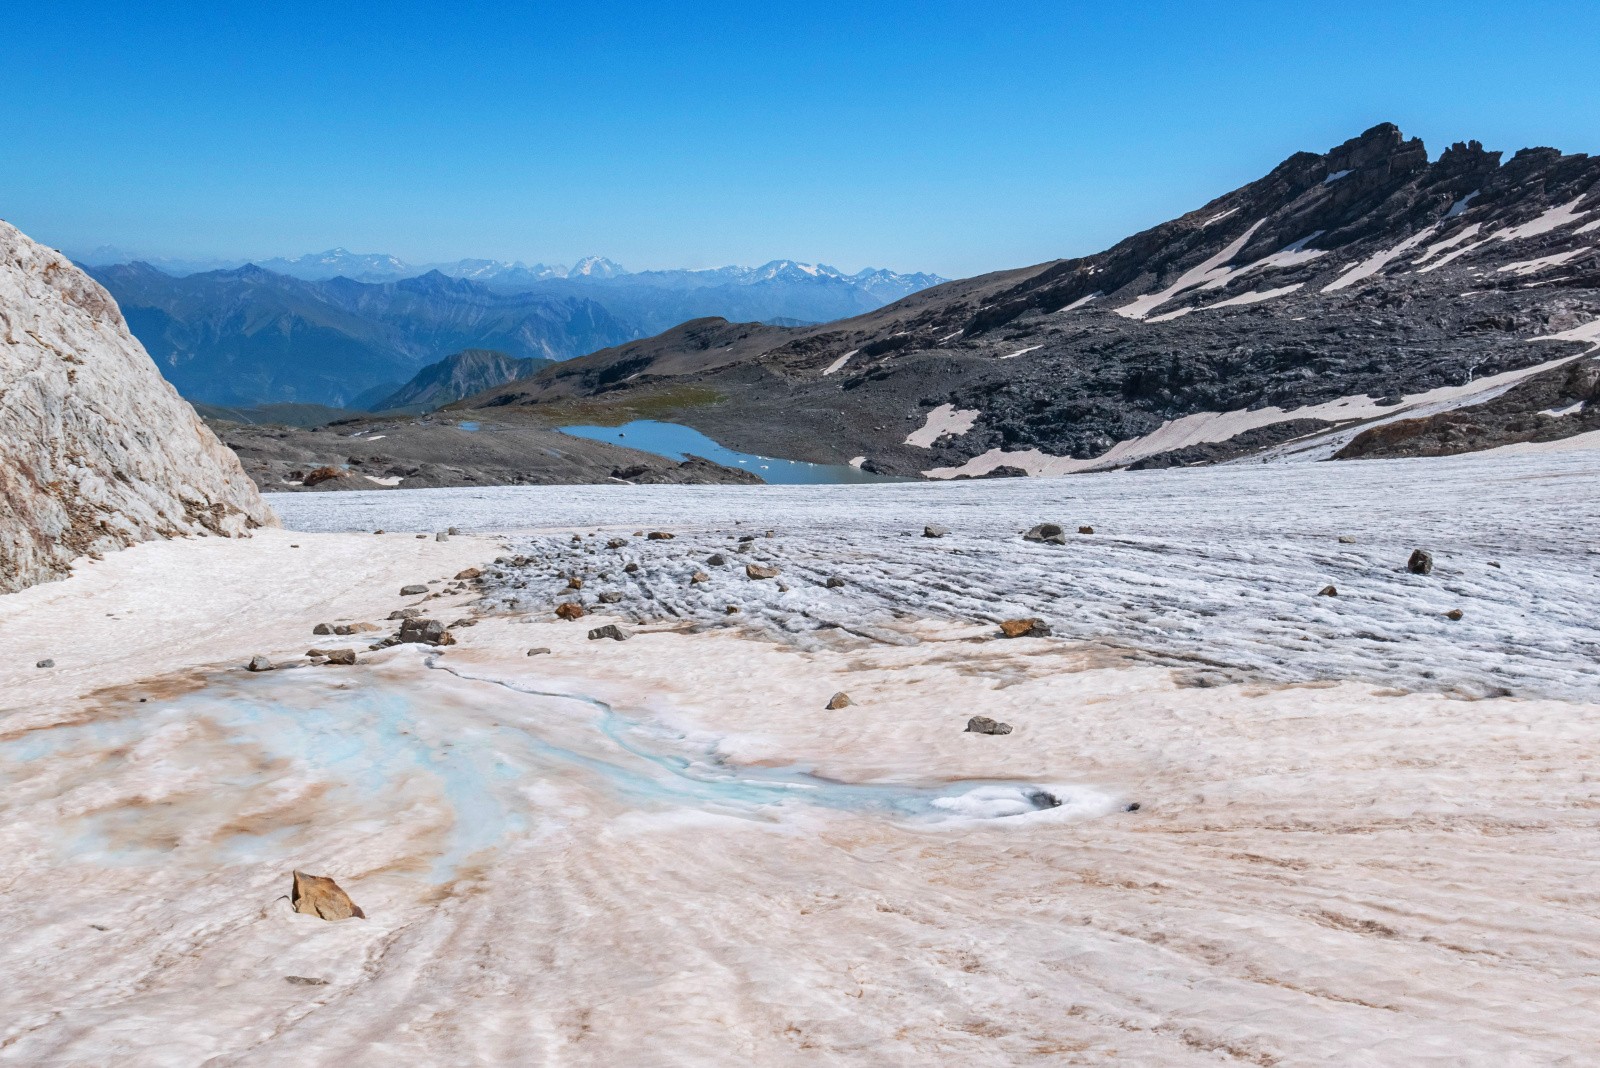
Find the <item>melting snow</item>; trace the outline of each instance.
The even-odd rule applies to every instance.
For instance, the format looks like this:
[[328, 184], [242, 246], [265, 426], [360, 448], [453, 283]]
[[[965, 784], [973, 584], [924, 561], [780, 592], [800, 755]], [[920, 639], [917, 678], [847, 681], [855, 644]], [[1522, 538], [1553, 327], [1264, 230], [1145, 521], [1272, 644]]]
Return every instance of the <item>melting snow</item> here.
[[1203, 221], [1201, 225], [1202, 228], [1208, 227], [1222, 220], [1231, 216], [1237, 212], [1238, 208], [1230, 208]]
[[1476, 235], [1481, 230], [1481, 224], [1475, 223], [1468, 226], [1454, 236], [1430, 245], [1425, 252], [1413, 262], [1419, 264], [1425, 262], [1437, 254], [1455, 247], [1465, 241]]
[[369, 481], [378, 485], [388, 487], [394, 487], [399, 485], [403, 480], [401, 476], [374, 477], [376, 476], [365, 475], [364, 477]]
[[1591, 342], [1595, 344], [1589, 351], [1600, 349], [1600, 318], [1593, 321], [1565, 331], [1532, 339], [1532, 341], [1562, 341]]
[[1292, 293], [1302, 288], [1304, 283], [1298, 283], [1287, 286], [1263, 291], [1253, 291], [1220, 301], [1199, 310], [1210, 310], [1228, 307], [1249, 305], [1259, 303]]
[[1324, 180], [1324, 185], [1330, 184], [1339, 180], [1349, 175], [1352, 171], [1348, 169], [1330, 173]]
[[1060, 309], [1060, 313], [1074, 311], [1103, 296], [1102, 292], [1097, 291], [1072, 302]]
[[823, 375], [830, 375], [840, 370], [860, 349], [853, 349], [836, 359], [823, 371]]
[[1266, 220], [1260, 220], [1247, 229], [1243, 234], [1217, 253], [1184, 273], [1165, 290], [1139, 297], [1127, 305], [1116, 309], [1116, 313], [1130, 319], [1144, 319], [1156, 308], [1182, 293], [1210, 282], [1220, 276], [1225, 278], [1234, 273], [1224, 266], [1238, 254]]
[[1374, 275], [1423, 241], [1427, 236], [1435, 231], [1436, 226], [1430, 226], [1397, 245], [1373, 255], [1353, 267], [1323, 289], [1324, 293], [1339, 291]]
[[1470, 208], [1471, 201], [1480, 195], [1481, 190], [1474, 190], [1452, 205], [1444, 217], [1445, 219], [1456, 218]]
[[1030, 352], [1035, 351], [1043, 347], [1042, 345], [1034, 345], [1016, 351], [1000, 357], [998, 359], [1012, 359], [1026, 354]]
[[1539, 272], [1548, 268], [1562, 265], [1584, 254], [1595, 250], [1588, 247], [1574, 249], [1530, 260], [1507, 264], [1497, 269], [1501, 272], [1509, 272], [1522, 276]]
[[1519, 226], [1503, 229], [1494, 234], [1492, 238], [1506, 241], [1517, 240], [1541, 235], [1571, 224], [1588, 215], [1589, 211], [1575, 211], [1577, 204], [1583, 200], [1583, 195], [1566, 204], [1551, 208], [1532, 220]]
[[[1447, 386], [1404, 397], [1399, 405], [1385, 406], [1362, 394], [1290, 410], [1273, 407], [1251, 410], [1197, 413], [1169, 421], [1148, 435], [1120, 442], [1099, 457], [1081, 459], [1051, 455], [1036, 449], [1008, 452], [996, 447], [958, 466], [937, 468], [922, 472], [929, 478], [950, 478], [960, 475], [979, 476], [1001, 465], [1021, 467], [1031, 475], [1050, 476], [1102, 470], [1123, 466], [1142, 458], [1196, 444], [1222, 442], [1252, 429], [1291, 420], [1314, 419], [1347, 424], [1380, 418], [1388, 420], [1423, 413], [1419, 409], [1445, 410], [1468, 403], [1479, 403], [1509, 389], [1526, 378], [1569, 362], [1579, 357], [1564, 356], [1532, 366], [1498, 374], [1458, 386]], [[1592, 340], [1600, 347], [1600, 320], [1569, 332], [1535, 340]], [[1316, 459], [1309, 454], [1299, 458]]]
[[904, 444], [922, 448], [930, 448], [940, 439], [947, 436], [958, 436], [969, 432], [980, 414], [979, 410], [958, 410], [951, 404], [944, 404], [928, 412], [923, 426], [909, 434]]

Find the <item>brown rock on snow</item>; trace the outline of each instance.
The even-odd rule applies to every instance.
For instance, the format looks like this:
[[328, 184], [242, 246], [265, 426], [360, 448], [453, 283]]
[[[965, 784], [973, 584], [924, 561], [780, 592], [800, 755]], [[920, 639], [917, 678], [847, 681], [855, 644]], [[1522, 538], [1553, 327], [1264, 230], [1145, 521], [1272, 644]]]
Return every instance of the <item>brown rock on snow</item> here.
[[556, 606], [555, 613], [558, 618], [565, 620], [576, 620], [586, 614], [582, 604], [575, 602], [564, 602]]
[[316, 916], [329, 921], [353, 918], [366, 918], [364, 913], [332, 878], [311, 875], [295, 870], [292, 874], [291, 905], [296, 913]]
[[1002, 636], [1009, 638], [1050, 636], [1051, 631], [1048, 625], [1042, 620], [1035, 618], [1024, 618], [1003, 621], [1000, 625]]
[[834, 694], [825, 707], [828, 710], [838, 710], [850, 706], [853, 702], [846, 692], [841, 691]]
[[1421, 549], [1415, 549], [1407, 561], [1407, 570], [1414, 574], [1423, 575], [1430, 575], [1433, 568], [1433, 559], [1431, 554]]
[[482, 570], [476, 567], [469, 567], [459, 572], [454, 576], [455, 580], [462, 581], [478, 578], [482, 575]]
[[1318, 592], [1318, 596], [1337, 597], [1338, 593], [1336, 587], [1330, 584], [1325, 586]]
[[778, 567], [751, 563], [746, 566], [747, 577], [753, 580], [762, 580], [776, 578], [780, 572]]

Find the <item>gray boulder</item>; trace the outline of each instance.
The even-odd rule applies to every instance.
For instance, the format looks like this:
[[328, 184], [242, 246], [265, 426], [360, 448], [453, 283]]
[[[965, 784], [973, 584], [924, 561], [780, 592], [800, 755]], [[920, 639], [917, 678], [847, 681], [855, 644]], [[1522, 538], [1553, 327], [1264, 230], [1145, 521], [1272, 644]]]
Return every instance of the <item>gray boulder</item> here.
[[617, 641], [625, 641], [632, 637], [631, 633], [614, 624], [609, 624], [589, 630], [587, 637], [590, 641], [608, 638]]
[[970, 718], [964, 732], [991, 735], [1005, 735], [1012, 732], [1012, 726], [985, 716], [976, 716]]
[[402, 621], [398, 636], [401, 643], [416, 643], [434, 645], [446, 645], [454, 643], [454, 639], [441, 621], [431, 619], [412, 618]]
[[1036, 525], [1024, 534], [1024, 540], [1041, 543], [1066, 544], [1066, 539], [1064, 530], [1060, 525], [1052, 523], [1042, 523]]
[[427, 586], [423, 584], [410, 584], [401, 588], [400, 593], [401, 596], [409, 596], [424, 595], [429, 592]]

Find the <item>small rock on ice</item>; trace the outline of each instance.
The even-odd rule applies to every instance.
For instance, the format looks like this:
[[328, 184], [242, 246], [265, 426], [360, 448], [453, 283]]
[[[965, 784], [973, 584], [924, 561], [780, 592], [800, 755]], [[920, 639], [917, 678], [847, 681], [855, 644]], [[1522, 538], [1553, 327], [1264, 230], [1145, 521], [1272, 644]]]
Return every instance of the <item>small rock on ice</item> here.
[[1012, 732], [1012, 726], [985, 716], [976, 716], [969, 719], [965, 732], [992, 735], [1005, 735]]
[[294, 870], [292, 877], [291, 904], [295, 912], [308, 915], [314, 915], [325, 920], [337, 920], [351, 918], [365, 918], [365, 914], [332, 878], [310, 875]]

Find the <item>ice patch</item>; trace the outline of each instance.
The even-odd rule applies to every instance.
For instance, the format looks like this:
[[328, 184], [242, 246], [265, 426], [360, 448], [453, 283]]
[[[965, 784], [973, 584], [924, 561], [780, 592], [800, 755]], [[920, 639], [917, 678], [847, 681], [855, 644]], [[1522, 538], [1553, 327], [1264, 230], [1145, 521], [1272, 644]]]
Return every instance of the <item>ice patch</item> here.
[[1588, 247], [1579, 248], [1534, 259], [1507, 264], [1498, 268], [1498, 272], [1510, 272], [1520, 276], [1530, 275], [1552, 267], [1559, 266], [1594, 250]]
[[853, 349], [834, 360], [823, 372], [824, 376], [830, 375], [840, 370], [855, 355], [859, 352], [859, 349]]
[[[1020, 467], [1033, 476], [1054, 476], [1113, 469], [1153, 455], [1194, 445], [1224, 441], [1255, 428], [1297, 419], [1317, 419], [1335, 423], [1350, 423], [1384, 417], [1386, 422], [1434, 405], [1441, 410], [1502, 392], [1528, 377], [1567, 363], [1576, 357], [1566, 356], [1457, 386], [1447, 386], [1403, 397], [1399, 405], [1385, 406], [1362, 394], [1290, 410], [1273, 407], [1217, 413], [1196, 413], [1167, 422], [1147, 436], [1121, 441], [1099, 457], [1085, 459], [1057, 456], [1033, 449], [1010, 452], [996, 447], [955, 467], [935, 468], [922, 472], [925, 477], [944, 479], [959, 475], [980, 476], [1001, 465]], [[1592, 340], [1600, 347], [1600, 319], [1586, 326], [1538, 340]]]
[[1554, 334], [1537, 337], [1529, 340], [1536, 341], [1563, 341], [1590, 342], [1594, 345], [1589, 351], [1600, 349], [1600, 318], [1588, 323]]
[[1265, 291], [1253, 291], [1217, 302], [1198, 310], [1211, 310], [1229, 307], [1249, 305], [1259, 303], [1292, 293], [1302, 288], [1304, 283], [1298, 283]]
[[1471, 202], [1480, 195], [1481, 190], [1474, 190], [1452, 205], [1443, 218], [1448, 219], [1457, 217], [1469, 209]]
[[1205, 228], [1231, 216], [1237, 212], [1238, 208], [1230, 208], [1205, 220], [1201, 223], [1201, 227]]
[[1556, 418], [1560, 418], [1581, 412], [1585, 406], [1585, 402], [1581, 400], [1563, 409], [1543, 410], [1540, 414]]
[[1571, 224], [1588, 215], [1590, 211], [1575, 211], [1576, 207], [1585, 197], [1580, 196], [1566, 204], [1549, 209], [1536, 218], [1518, 226], [1503, 229], [1493, 234], [1493, 239], [1507, 241], [1517, 240], [1541, 235]]
[[969, 432], [980, 414], [979, 410], [959, 410], [947, 403], [929, 411], [922, 427], [912, 432], [905, 440], [905, 444], [922, 448], [931, 448], [940, 439], [947, 436], [958, 436]]
[[374, 477], [376, 476], [365, 475], [364, 478], [375, 484], [386, 487], [394, 487], [399, 485], [404, 479], [400, 476]]
[[1426, 239], [1428, 235], [1435, 231], [1436, 226], [1429, 226], [1396, 245], [1373, 255], [1357, 264], [1323, 289], [1323, 293], [1336, 292], [1371, 277]]
[[1325, 178], [1323, 184], [1326, 185], [1331, 184], [1349, 175], [1353, 171], [1346, 169], [1330, 173]]
[[1034, 345], [1016, 351], [1000, 357], [998, 359], [1013, 359], [1044, 347], [1041, 345]]
[[853, 457], [848, 461], [848, 465], [854, 468], [860, 469], [866, 460], [865, 455]]
[[1177, 280], [1164, 290], [1137, 298], [1128, 305], [1115, 309], [1116, 313], [1130, 319], [1144, 319], [1156, 308], [1184, 292], [1203, 285], [1220, 277], [1225, 278], [1234, 273], [1224, 266], [1240, 252], [1266, 220], [1260, 220], [1247, 229], [1244, 233], [1217, 253], [1180, 275]]
[[1097, 291], [1086, 296], [1079, 298], [1060, 309], [1058, 314], [1073, 311], [1085, 306], [1089, 303], [1104, 295], [1102, 292]]
[[1413, 262], [1419, 264], [1425, 262], [1439, 253], [1453, 248], [1477, 234], [1481, 228], [1481, 224], [1475, 223], [1468, 226], [1454, 236], [1430, 245], [1426, 251]]

